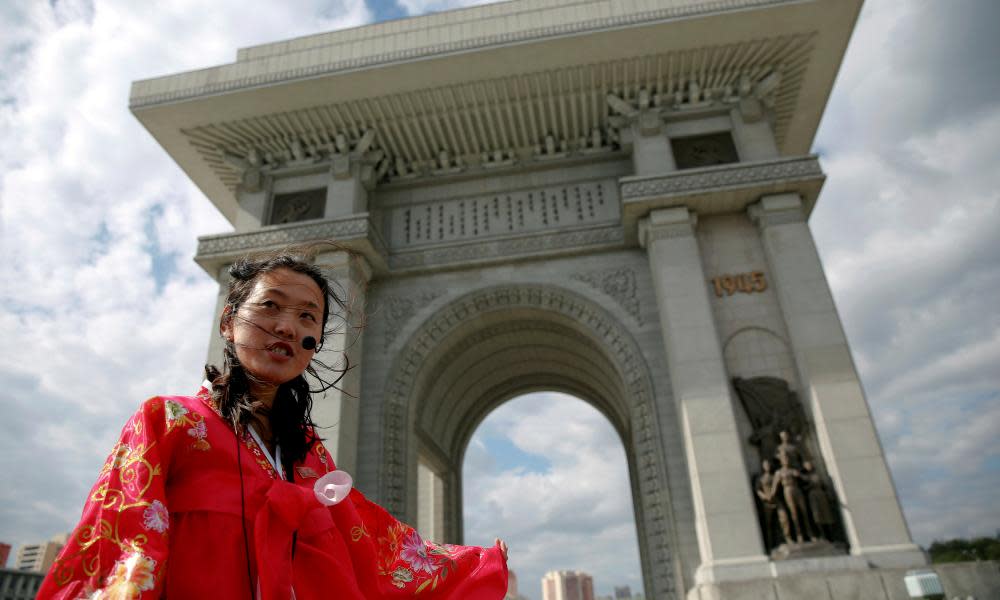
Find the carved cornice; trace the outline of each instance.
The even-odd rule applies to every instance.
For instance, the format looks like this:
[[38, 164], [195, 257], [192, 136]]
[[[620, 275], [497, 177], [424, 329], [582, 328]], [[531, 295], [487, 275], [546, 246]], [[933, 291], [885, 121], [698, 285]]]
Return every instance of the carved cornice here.
[[623, 234], [620, 225], [615, 225], [591, 229], [544, 233], [513, 238], [489, 240], [436, 248], [430, 248], [391, 255], [389, 259], [390, 268], [394, 271], [429, 269], [458, 263], [492, 261], [532, 255], [542, 255], [576, 249], [587, 250], [598, 248], [613, 248], [623, 244]]
[[[704, 13], [787, 4], [790, 0], [710, 0], [702, 3], [668, 7], [647, 11], [533, 28], [403, 49], [242, 77], [224, 80], [224, 75], [201, 85], [143, 94], [133, 92], [128, 105], [133, 109], [252, 87], [257, 87], [372, 67], [383, 64], [429, 57], [437, 55], [540, 40], [545, 38], [590, 32], [658, 21], [688, 17]], [[242, 61], [219, 68], [235, 67], [244, 63]]]
[[384, 269], [385, 258], [388, 253], [385, 243], [370, 221], [367, 212], [346, 219], [322, 220], [267, 227], [249, 232], [204, 236], [199, 239], [196, 261], [211, 273], [221, 265], [247, 253], [313, 242], [334, 241], [342, 245], [345, 249], [364, 255], [375, 270]]
[[743, 163], [735, 163], [723, 166], [677, 171], [662, 175], [638, 178], [629, 178], [621, 183], [621, 197], [625, 201], [649, 197], [657, 197], [683, 195], [693, 192], [707, 192], [774, 182], [783, 182], [824, 177], [816, 156], [807, 156], [765, 162]]
[[236, 253], [270, 247], [302, 243], [321, 240], [334, 240], [357, 237], [367, 235], [371, 229], [366, 215], [345, 220], [329, 221], [325, 220], [311, 223], [280, 226], [271, 226], [250, 232], [204, 236], [199, 238], [198, 257], [220, 254]]

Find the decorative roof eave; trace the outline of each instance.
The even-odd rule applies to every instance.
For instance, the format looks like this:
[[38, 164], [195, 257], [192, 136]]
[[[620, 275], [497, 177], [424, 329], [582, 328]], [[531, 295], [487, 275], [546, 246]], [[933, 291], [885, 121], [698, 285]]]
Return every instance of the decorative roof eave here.
[[782, 141], [810, 55], [814, 34], [803, 34], [587, 65], [385, 96], [331, 104], [196, 127], [182, 132], [228, 190], [235, 192], [238, 185], [253, 186], [265, 171], [324, 163], [347, 174], [352, 160], [361, 162], [369, 184], [457, 173], [470, 169], [495, 169], [525, 162], [545, 162], [569, 156], [611, 152], [618, 147], [620, 120], [612, 114], [633, 106], [654, 108], [666, 119], [697, 111], [716, 110], [727, 111], [744, 97], [757, 97], [765, 101], [773, 118], [778, 142]]
[[[332, 124], [339, 134], [341, 126], [353, 118], [356, 130], [343, 135], [350, 154], [363, 136], [362, 124], [377, 131], [369, 150], [384, 153], [365, 157], [372, 175], [385, 158], [384, 170], [391, 178], [399, 155], [417, 172], [456, 169], [459, 156], [465, 163], [482, 159], [483, 152], [469, 152], [456, 132], [432, 123], [437, 118], [466, 118], [441, 111], [429, 97], [449, 90], [465, 90], [467, 99], [453, 102], [480, 112], [481, 124], [470, 112], [469, 135], [489, 136], [489, 117], [514, 126], [494, 130], [495, 136], [510, 135], [508, 140], [484, 151], [495, 162], [532, 160], [537, 146], [558, 155], [574, 144], [581, 150], [580, 137], [572, 135], [573, 121], [566, 123], [570, 136], [554, 130], [552, 144], [546, 144], [544, 127], [525, 133], [519, 124], [526, 103], [513, 87], [534, 77], [554, 83], [613, 64], [629, 64], [659, 56], [677, 56], [706, 49], [705, 40], [712, 39], [718, 50], [761, 41], [760, 32], [774, 32], [768, 42], [811, 36], [801, 64], [785, 63], [786, 74], [777, 93], [786, 95], [773, 105], [783, 155], [807, 153], [860, 5], [860, 0], [721, 0], [717, 2], [670, 0], [670, 6], [701, 6], [702, 13], [651, 22], [639, 12], [627, 17], [631, 24], [573, 34], [552, 33], [531, 43], [496, 42], [479, 50], [435, 54], [372, 67], [356, 67], [321, 76], [305, 75], [279, 83], [261, 84], [156, 104], [132, 103], [135, 115], [229, 220], [237, 214], [234, 190], [237, 176], [253, 161], [245, 138], [268, 137], [266, 121], [336, 107], [356, 112]], [[337, 56], [333, 45], [292, 52], [241, 50], [247, 61], [226, 66], [250, 76], [257, 68], [270, 73], [295, 56], [321, 62]], [[271, 152], [290, 153], [294, 159], [316, 160], [305, 140], [297, 149], [291, 140], [281, 148], [274, 147], [277, 138], [309, 128], [309, 124], [285, 125], [271, 134]], [[160, 79], [161, 89], [187, 89], [190, 78], [222, 76], [207, 70]], [[613, 132], [601, 122], [598, 127], [577, 121], [578, 130], [594, 138], [594, 128], [604, 144], [614, 147]], [[224, 132], [224, 144], [204, 135], [213, 127], [221, 130], [244, 122], [252, 130], [251, 121], [264, 131]], [[477, 85], [507, 89], [509, 99], [475, 97], [471, 90]], [[527, 92], [528, 102], [561, 97], [556, 84], [552, 93]], [[320, 142], [337, 147], [336, 134], [330, 129], [323, 134], [316, 129]], [[562, 127], [563, 113], [537, 105]], [[448, 138], [450, 146], [433, 148], [430, 142], [435, 135]], [[150, 82], [137, 82], [133, 89], [133, 101], [146, 96], [141, 90]], [[634, 100], [635, 96], [638, 86], [622, 85], [625, 100]], [[534, 143], [520, 147], [510, 141], [515, 135]], [[556, 3], [528, 0], [507, 6]], [[441, 149], [447, 150], [446, 167], [441, 167]], [[626, 10], [611, 2], [612, 13]], [[380, 104], [386, 118], [380, 119], [376, 109]], [[572, 106], [563, 114], [572, 119]], [[409, 19], [394, 24], [401, 29]], [[450, 98], [438, 102], [448, 107]]]

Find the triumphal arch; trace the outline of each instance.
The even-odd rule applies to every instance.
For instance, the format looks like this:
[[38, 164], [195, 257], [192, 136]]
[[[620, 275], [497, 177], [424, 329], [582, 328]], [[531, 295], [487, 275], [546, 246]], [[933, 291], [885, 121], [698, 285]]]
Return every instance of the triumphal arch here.
[[[440, 541], [462, 539], [461, 463], [475, 426], [498, 404], [530, 390], [562, 390], [589, 401], [610, 419], [626, 447], [646, 594], [652, 598], [884, 598], [902, 583], [888, 571], [925, 563], [908, 531], [807, 221], [825, 178], [811, 145], [859, 10], [860, 0], [520, 0], [377, 24], [240, 49], [235, 63], [134, 83], [130, 99], [133, 113], [233, 225], [235, 232], [201, 238], [196, 260], [224, 286], [226, 266], [242, 253], [300, 243], [335, 239], [342, 246], [315, 259], [369, 315], [363, 330], [353, 313], [345, 334], [323, 349], [332, 361], [345, 352], [356, 368], [316, 407], [339, 466], [353, 473], [361, 490]], [[210, 359], [220, 351], [213, 330]]]

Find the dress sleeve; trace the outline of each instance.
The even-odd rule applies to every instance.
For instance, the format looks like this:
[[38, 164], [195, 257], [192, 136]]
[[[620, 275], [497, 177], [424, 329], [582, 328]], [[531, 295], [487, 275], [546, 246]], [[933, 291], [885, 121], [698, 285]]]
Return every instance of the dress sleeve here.
[[332, 507], [337, 523], [349, 545], [359, 585], [365, 592], [365, 597], [390, 599], [418, 597], [433, 600], [500, 600], [505, 596], [508, 583], [507, 564], [498, 546], [487, 548], [446, 544], [441, 545], [425, 540], [411, 527], [397, 520], [381, 507], [368, 500], [357, 490], [353, 490], [343, 508]]
[[164, 401], [157, 397], [145, 402], [126, 424], [86, 501], [80, 521], [46, 577], [36, 598], [67, 600], [87, 597], [133, 599], [158, 598], [163, 588], [164, 570], [167, 559], [169, 516], [165, 501], [165, 460], [167, 452], [162, 442], [167, 424]]

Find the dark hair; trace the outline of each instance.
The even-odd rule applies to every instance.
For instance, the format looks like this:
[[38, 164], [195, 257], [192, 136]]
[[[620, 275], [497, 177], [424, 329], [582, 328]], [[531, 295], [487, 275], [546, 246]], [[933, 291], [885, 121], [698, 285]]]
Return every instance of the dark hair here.
[[[295, 463], [301, 461], [320, 438], [315, 433], [316, 426], [311, 417], [312, 403], [311, 394], [335, 388], [350, 368], [348, 356], [345, 352], [335, 366], [326, 365], [315, 356], [305, 370], [319, 385], [313, 390], [303, 374], [279, 386], [273, 404], [264, 416], [269, 419], [274, 442], [281, 447], [283, 468], [288, 472]], [[290, 249], [241, 257], [229, 267], [230, 280], [226, 303], [219, 325], [237, 317], [237, 311], [251, 294], [260, 275], [280, 269], [286, 269], [309, 276], [318, 286], [324, 299], [321, 337], [316, 348], [318, 353], [328, 336], [347, 333], [347, 329], [329, 325], [331, 305], [335, 307], [334, 320], [346, 324], [350, 322], [348, 316], [352, 304], [335, 292], [320, 269], [310, 262], [312, 252], [308, 248]], [[244, 369], [237, 356], [234, 342], [227, 340], [223, 351], [224, 361], [221, 370], [213, 365], [205, 365], [206, 378], [212, 383], [212, 395], [222, 416], [231, 423], [236, 431], [242, 433], [250, 422], [263, 412], [251, 394], [251, 383], [255, 378]], [[325, 380], [318, 371], [331, 372], [336, 376], [332, 381]]]

